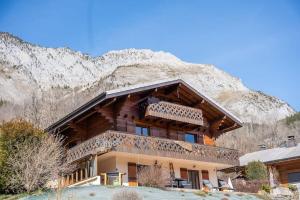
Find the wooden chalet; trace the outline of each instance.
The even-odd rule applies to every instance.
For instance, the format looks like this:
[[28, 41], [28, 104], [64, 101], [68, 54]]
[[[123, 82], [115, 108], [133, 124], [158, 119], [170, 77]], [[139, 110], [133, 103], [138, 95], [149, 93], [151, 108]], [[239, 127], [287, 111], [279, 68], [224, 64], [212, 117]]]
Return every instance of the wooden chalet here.
[[119, 184], [132, 186], [138, 185], [138, 170], [145, 165], [159, 164], [165, 169], [169, 171], [171, 177], [185, 179], [195, 188], [200, 188], [203, 179], [207, 179], [217, 186], [217, 170], [234, 166], [239, 164], [239, 155], [237, 150], [224, 148], [215, 146], [215, 139], [222, 134], [242, 126], [241, 121], [212, 100], [199, 92], [182, 80], [170, 80], [148, 84], [138, 85], [131, 87], [108, 91], [101, 94], [58, 121], [46, 129], [49, 133], [58, 133], [66, 136], [67, 156], [67, 162], [77, 163], [78, 168], [71, 174], [66, 175], [64, 179], [64, 185], [76, 185], [94, 180], [97, 184], [113, 184], [117, 181], [112, 177], [119, 175]]

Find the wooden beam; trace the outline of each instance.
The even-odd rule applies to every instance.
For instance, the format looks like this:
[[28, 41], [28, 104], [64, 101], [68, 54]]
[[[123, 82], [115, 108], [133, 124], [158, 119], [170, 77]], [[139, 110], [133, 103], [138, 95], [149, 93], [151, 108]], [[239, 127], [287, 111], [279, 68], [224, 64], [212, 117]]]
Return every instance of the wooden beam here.
[[233, 125], [227, 128], [222, 129], [220, 130], [222, 133], [230, 131], [238, 127], [237, 123], [234, 123]]
[[203, 104], [204, 106], [205, 101], [203, 98], [201, 101], [197, 101], [195, 104], [191, 105], [191, 107], [202, 108]]
[[76, 123], [73, 121], [72, 120], [69, 124], [70, 128], [72, 128], [76, 133], [77, 131], [78, 136], [76, 137], [80, 138], [81, 141], [84, 140], [84, 139], [87, 135], [87, 130], [83, 128], [77, 123]]
[[110, 105], [116, 101], [118, 99], [116, 97], [114, 98], [102, 106], [102, 108], [106, 107]]
[[78, 123], [89, 117], [98, 111], [95, 110], [95, 109], [92, 111], [88, 114], [87, 114], [79, 119], [80, 120], [78, 120], [74, 122]]
[[182, 100], [178, 99], [177, 97], [173, 97], [169, 95], [169, 96], [164, 94], [160, 92], [158, 92], [154, 94], [153, 93], [154, 97], [160, 98], [158, 99], [164, 100], [170, 102], [175, 102], [179, 104], [182, 104]]
[[217, 132], [218, 131], [220, 126], [224, 123], [227, 117], [225, 116], [223, 116], [223, 117], [217, 120], [212, 123], [211, 123], [210, 127], [210, 131], [213, 133]]
[[165, 89], [164, 94], [167, 95], [168, 95], [174, 92], [175, 91], [179, 92], [177, 91], [179, 90], [181, 86], [180, 82], [179, 84], [176, 84]]

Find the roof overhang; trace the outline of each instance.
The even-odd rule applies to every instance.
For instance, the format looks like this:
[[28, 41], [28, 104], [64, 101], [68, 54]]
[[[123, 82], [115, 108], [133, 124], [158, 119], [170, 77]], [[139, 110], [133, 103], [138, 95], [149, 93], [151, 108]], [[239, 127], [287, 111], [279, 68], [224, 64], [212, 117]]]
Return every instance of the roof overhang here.
[[148, 83], [135, 85], [124, 88], [117, 89], [104, 92], [94, 98], [88, 102], [67, 115], [51, 125], [44, 131], [50, 132], [54, 131], [67, 124], [71, 122], [76, 118], [98, 105], [105, 100], [113, 98], [140, 92], [155, 89], [162, 87], [169, 86], [176, 84], [182, 84], [198, 96], [205, 100], [209, 104], [214, 107], [219, 111], [223, 113], [227, 117], [234, 121], [237, 126], [235, 128], [242, 127], [242, 121], [235, 116], [227, 110], [221, 106], [213, 100], [207, 96], [200, 92], [184, 81], [180, 79], [175, 79], [171, 80], [167, 80]]

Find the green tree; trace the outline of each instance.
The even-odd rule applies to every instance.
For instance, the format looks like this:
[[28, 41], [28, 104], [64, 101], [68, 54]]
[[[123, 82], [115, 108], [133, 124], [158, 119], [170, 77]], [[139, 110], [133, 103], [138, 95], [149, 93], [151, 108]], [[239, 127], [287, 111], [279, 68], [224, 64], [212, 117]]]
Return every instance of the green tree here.
[[250, 180], [263, 180], [267, 179], [267, 169], [263, 162], [257, 161], [251, 161], [253, 162], [249, 162], [246, 167], [246, 177]]

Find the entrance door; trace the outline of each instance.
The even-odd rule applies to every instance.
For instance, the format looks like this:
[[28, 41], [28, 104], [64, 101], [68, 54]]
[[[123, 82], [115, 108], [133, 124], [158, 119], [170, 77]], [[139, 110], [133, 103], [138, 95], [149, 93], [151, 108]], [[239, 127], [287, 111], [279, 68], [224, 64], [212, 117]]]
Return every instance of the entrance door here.
[[200, 173], [196, 170], [188, 170], [189, 180], [190, 181], [192, 185], [192, 189], [200, 189], [199, 174]]

